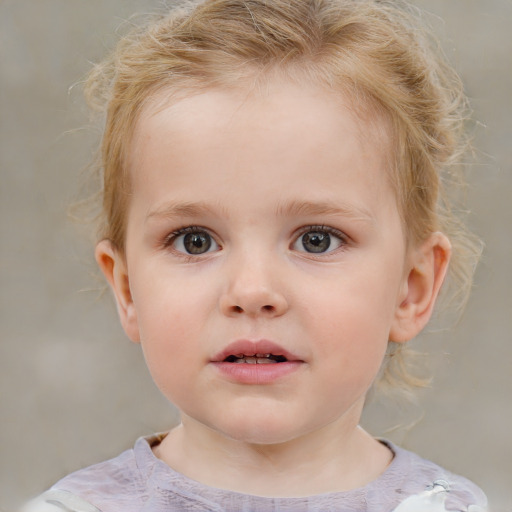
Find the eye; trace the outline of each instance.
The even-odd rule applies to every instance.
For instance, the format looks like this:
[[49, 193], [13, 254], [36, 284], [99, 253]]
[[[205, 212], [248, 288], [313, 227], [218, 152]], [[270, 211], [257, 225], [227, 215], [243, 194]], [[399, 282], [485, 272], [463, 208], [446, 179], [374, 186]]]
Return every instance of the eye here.
[[187, 227], [173, 232], [167, 239], [166, 245], [170, 246], [175, 250], [182, 253], [190, 255], [199, 255], [218, 250], [219, 246], [208, 232], [202, 228], [196, 227]]
[[298, 251], [316, 254], [327, 253], [331, 252], [337, 249], [345, 243], [345, 237], [341, 232], [333, 228], [321, 227], [311, 227], [304, 231], [301, 235], [293, 244], [293, 249]]

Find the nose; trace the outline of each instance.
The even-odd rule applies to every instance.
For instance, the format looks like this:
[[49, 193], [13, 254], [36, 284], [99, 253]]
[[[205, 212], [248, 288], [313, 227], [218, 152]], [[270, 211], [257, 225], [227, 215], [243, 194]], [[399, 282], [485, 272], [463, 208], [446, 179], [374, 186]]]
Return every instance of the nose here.
[[255, 257], [234, 263], [232, 269], [228, 274], [228, 281], [220, 299], [220, 306], [222, 313], [228, 316], [235, 316], [246, 315], [250, 317], [262, 317], [269, 318], [281, 316], [288, 310], [288, 303], [279, 280], [276, 275], [278, 271], [267, 261], [257, 261]]

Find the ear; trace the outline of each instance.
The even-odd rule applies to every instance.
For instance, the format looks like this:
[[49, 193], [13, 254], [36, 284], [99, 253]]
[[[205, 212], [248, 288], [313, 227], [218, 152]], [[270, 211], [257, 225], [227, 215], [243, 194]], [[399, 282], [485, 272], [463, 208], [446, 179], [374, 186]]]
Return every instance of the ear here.
[[136, 310], [132, 298], [130, 287], [127, 267], [125, 258], [112, 244], [109, 240], [102, 240], [97, 244], [95, 252], [96, 260], [99, 266], [107, 280], [114, 294], [121, 323], [124, 330], [128, 337], [134, 342], [140, 342], [140, 338]]
[[439, 232], [435, 232], [417, 248], [412, 250], [406, 270], [401, 297], [401, 301], [397, 307], [394, 320], [390, 331], [389, 340], [396, 342], [405, 342], [410, 340], [420, 333], [429, 321], [442, 284], [445, 278], [451, 254], [451, 245], [447, 237]]

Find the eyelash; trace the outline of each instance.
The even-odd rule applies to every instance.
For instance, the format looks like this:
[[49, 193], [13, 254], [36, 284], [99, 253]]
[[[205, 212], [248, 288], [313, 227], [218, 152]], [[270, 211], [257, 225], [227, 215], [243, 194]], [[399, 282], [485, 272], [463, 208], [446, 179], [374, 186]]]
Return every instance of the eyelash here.
[[349, 237], [343, 232], [337, 229], [330, 226], [322, 225], [309, 225], [303, 227], [298, 230], [298, 234], [297, 238], [303, 235], [308, 232], [313, 231], [322, 231], [335, 236], [341, 240], [346, 243]]
[[298, 233], [294, 239], [292, 246], [299, 241], [302, 236], [309, 232], [324, 232], [335, 237], [340, 240], [340, 247], [328, 252], [320, 253], [319, 252], [317, 256], [315, 253], [310, 253], [304, 252], [311, 257], [324, 257], [332, 252], [337, 252], [338, 250], [342, 250], [348, 245], [349, 241], [349, 237], [343, 232], [335, 228], [329, 226], [323, 225], [310, 225], [302, 228], [298, 231]]
[[166, 236], [163, 242], [163, 247], [168, 247], [173, 245], [178, 237], [189, 234], [200, 233], [208, 233], [213, 240], [216, 240], [210, 233], [208, 229], [200, 226], [196, 226], [192, 225], [193, 226], [188, 226], [180, 228], [172, 232]]
[[[299, 252], [303, 252], [311, 257], [324, 257], [332, 252], [336, 252], [341, 249], [342, 251], [349, 242], [348, 236], [338, 229], [324, 225], [309, 225], [301, 228], [294, 237], [293, 241], [290, 245], [291, 248], [299, 241], [302, 236], [309, 232], [323, 232], [333, 236], [340, 240], [340, 247], [330, 251], [316, 254], [311, 252], [303, 251]], [[162, 244], [165, 249], [173, 246], [173, 245], [180, 236], [196, 233], [207, 233], [216, 244], [220, 246], [208, 229], [201, 226], [192, 225], [180, 228], [172, 232], [166, 236]], [[193, 259], [203, 255], [196, 255], [184, 253], [180, 251], [176, 251], [184, 256]]]

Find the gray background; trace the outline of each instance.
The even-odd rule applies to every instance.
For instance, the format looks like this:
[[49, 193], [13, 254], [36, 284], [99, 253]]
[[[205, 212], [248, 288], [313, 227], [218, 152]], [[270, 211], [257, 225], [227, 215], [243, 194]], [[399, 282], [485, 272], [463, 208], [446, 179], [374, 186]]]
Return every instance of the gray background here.
[[[0, 507], [9, 510], [19, 501], [46, 488], [67, 472], [114, 455], [131, 446], [137, 436], [168, 428], [177, 416], [154, 387], [146, 371], [138, 347], [125, 340], [108, 297], [99, 297], [100, 282], [95, 281], [91, 242], [83, 229], [69, 221], [65, 213], [84, 181], [83, 170], [92, 157], [98, 134], [90, 125], [79, 87], [71, 88], [113, 43], [115, 27], [135, 12], [147, 12], [163, 4], [157, 0], [0, 0], [0, 224], [1, 228], [0, 287]], [[447, 53], [464, 78], [477, 121], [476, 140], [478, 163], [471, 169], [470, 222], [487, 246], [465, 316], [453, 331], [425, 335], [421, 347], [431, 351], [436, 376], [432, 390], [422, 393], [416, 406], [370, 405], [363, 422], [375, 435], [385, 435], [453, 470], [472, 478], [486, 490], [496, 512], [512, 511], [512, 292], [511, 256], [512, 252], [512, 100], [512, 2], [508, 0], [420, 0], [415, 2], [444, 19], [437, 23]]]

